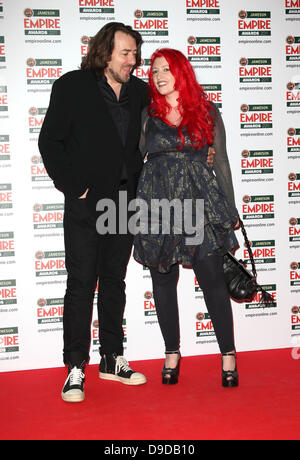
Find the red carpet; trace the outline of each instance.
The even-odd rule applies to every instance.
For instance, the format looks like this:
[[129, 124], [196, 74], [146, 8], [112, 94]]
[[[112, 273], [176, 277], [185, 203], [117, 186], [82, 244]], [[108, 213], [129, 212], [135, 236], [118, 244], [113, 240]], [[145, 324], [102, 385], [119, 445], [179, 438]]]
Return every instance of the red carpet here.
[[60, 399], [60, 391], [66, 377], [66, 368], [0, 373], [1, 389], [0, 401], [1, 415], [0, 439], [5, 440], [80, 440], [84, 439], [91, 440], [220, 440], [285, 440], [300, 439], [300, 417], [299, 404], [300, 360], [293, 359], [290, 349], [238, 353], [238, 366], [240, 377], [240, 388], [226, 389], [221, 387], [220, 358], [216, 355], [182, 358], [180, 384], [173, 386], [165, 386], [161, 384], [160, 376], [163, 360], [142, 361], [134, 363], [133, 367], [147, 376], [148, 383], [139, 387], [130, 387], [114, 382], [98, 380], [98, 366], [87, 367], [86, 400], [79, 404], [67, 404]]

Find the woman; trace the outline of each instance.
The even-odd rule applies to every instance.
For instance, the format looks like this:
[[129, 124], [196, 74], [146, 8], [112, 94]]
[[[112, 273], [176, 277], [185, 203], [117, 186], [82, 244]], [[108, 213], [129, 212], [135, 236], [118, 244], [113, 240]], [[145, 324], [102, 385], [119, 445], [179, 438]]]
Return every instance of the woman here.
[[[222, 263], [224, 253], [237, 247], [238, 243], [233, 230], [239, 228], [239, 217], [235, 204], [230, 169], [226, 152], [224, 126], [218, 110], [209, 102], [202, 88], [197, 82], [193, 69], [186, 57], [179, 51], [165, 48], [157, 51], [152, 55], [149, 79], [152, 102], [144, 114], [141, 145], [144, 151], [149, 153], [141, 175], [137, 192], [137, 198], [148, 203], [150, 210], [152, 201], [164, 199], [171, 201], [178, 198], [182, 204], [187, 200], [192, 201], [192, 213], [195, 218], [197, 200], [204, 200], [203, 241], [187, 240], [187, 235], [184, 231], [180, 233], [176, 227], [174, 214], [171, 213], [171, 222], [168, 234], [163, 231], [164, 218], [156, 213], [154, 225], [160, 231], [151, 233], [153, 222], [153, 216], [143, 215], [144, 224], [149, 218], [148, 232], [142, 231], [134, 237], [134, 259], [150, 268], [153, 285], [153, 293], [159, 323], [165, 343], [166, 357], [162, 375], [162, 382], [166, 384], [174, 384], [178, 382], [180, 356], [180, 341], [177, 296], [178, 264], [192, 266], [203, 293], [208, 311], [212, 321], [222, 356], [222, 385], [228, 387], [238, 386], [238, 376], [236, 365], [232, 315], [230, 300], [224, 278]], [[208, 149], [211, 144], [215, 148], [214, 169], [217, 179], [206, 161]]]

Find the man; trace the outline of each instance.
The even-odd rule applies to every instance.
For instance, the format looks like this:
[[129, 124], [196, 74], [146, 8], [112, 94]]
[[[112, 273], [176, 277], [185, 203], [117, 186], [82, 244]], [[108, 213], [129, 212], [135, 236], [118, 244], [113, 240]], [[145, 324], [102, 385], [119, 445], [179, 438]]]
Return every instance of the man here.
[[89, 52], [83, 60], [80, 70], [67, 73], [53, 84], [49, 107], [39, 136], [39, 148], [46, 168], [56, 187], [65, 194], [64, 231], [66, 268], [68, 275], [64, 306], [63, 326], [64, 330], [64, 363], [68, 365], [68, 376], [62, 391], [62, 400], [69, 402], [79, 402], [84, 400], [85, 366], [89, 359], [90, 333], [94, 293], [98, 281], [99, 285], [98, 300], [99, 337], [100, 343], [100, 378], [119, 381], [125, 384], [138, 385], [145, 383], [146, 379], [143, 375], [132, 370], [123, 356], [123, 332], [122, 325], [125, 303], [125, 277], [132, 246], [133, 236], [129, 234], [99, 235], [96, 230], [96, 202], [103, 197], [113, 199], [118, 207], [118, 192], [126, 189], [129, 200], [134, 198], [138, 179], [143, 163], [138, 147], [140, 134], [142, 109], [148, 104], [148, 85], [131, 74], [134, 68], [140, 65], [142, 37], [129, 26], [116, 22], [106, 24], [91, 40]]

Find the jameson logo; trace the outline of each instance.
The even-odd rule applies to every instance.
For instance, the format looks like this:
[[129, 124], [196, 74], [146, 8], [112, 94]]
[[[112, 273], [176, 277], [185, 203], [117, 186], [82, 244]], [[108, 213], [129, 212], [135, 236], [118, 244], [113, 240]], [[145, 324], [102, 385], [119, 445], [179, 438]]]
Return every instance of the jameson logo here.
[[[254, 260], [256, 264], [274, 263], [276, 262], [275, 249], [275, 240], [261, 240], [257, 241], [251, 241], [250, 243], [253, 256]], [[247, 249], [243, 249], [243, 256], [245, 260], [250, 259], [249, 253]]]
[[65, 255], [65, 251], [38, 251], [35, 255], [35, 269], [36, 277], [51, 276], [57, 276], [66, 275], [67, 273], [65, 269], [65, 261], [64, 259]]
[[7, 86], [3, 85], [4, 86], [0, 85], [0, 112], [7, 112], [8, 110], [8, 101], [7, 90]]
[[50, 177], [48, 175], [45, 167], [40, 156], [36, 155], [31, 157], [31, 178], [32, 182], [38, 182], [51, 181]]
[[300, 197], [300, 174], [298, 173], [291, 172], [288, 176], [289, 181], [288, 182], [288, 197], [293, 198]]
[[241, 10], [238, 15], [239, 16], [238, 23], [238, 35], [243, 37], [248, 36], [271, 36], [271, 11], [249, 11]]
[[38, 204], [38, 203], [33, 206], [33, 226], [35, 230], [59, 228], [63, 228], [64, 204]]
[[288, 129], [287, 144], [287, 151], [290, 152], [294, 153], [296, 152], [300, 152], [300, 128], [290, 128]]
[[8, 183], [3, 183], [5, 184], [0, 184], [0, 209], [10, 209], [13, 207], [12, 200], [12, 185]]
[[168, 36], [168, 10], [136, 10], [134, 13], [135, 18], [134, 21], [133, 28], [138, 31], [141, 35], [146, 36]]
[[0, 328], [0, 353], [7, 353], [18, 352], [19, 350], [19, 340], [18, 327], [3, 327], [5, 328]]
[[262, 105], [253, 105], [243, 104], [240, 108], [241, 112], [240, 113], [240, 125], [241, 129], [267, 129], [272, 128], [272, 104]]
[[0, 280], [0, 306], [4, 305], [8, 305], [17, 304], [16, 284], [16, 280], [14, 279], [10, 279], [8, 280]]
[[27, 66], [26, 71], [27, 85], [52, 85], [56, 79], [58, 79], [62, 74], [62, 59], [42, 59], [28, 58], [26, 62]]
[[252, 196], [246, 195], [243, 198], [243, 203], [242, 207], [243, 219], [247, 220], [254, 219], [274, 219], [274, 195], [256, 195]]
[[273, 298], [273, 302], [268, 303], [264, 304], [261, 304], [262, 296], [261, 292], [258, 292], [249, 304], [245, 303], [245, 308], [246, 310], [255, 309], [260, 308], [258, 309], [272, 308], [277, 307], [276, 299], [277, 300], [276, 284], [270, 284], [268, 285], [261, 285], [263, 289], [267, 291], [272, 297]]
[[300, 263], [298, 262], [293, 261], [290, 265], [290, 286], [300, 286]]
[[241, 165], [241, 170], [243, 175], [256, 174], [269, 174], [273, 173], [273, 150], [243, 150], [241, 156], [242, 154]]
[[141, 62], [141, 66], [135, 69], [134, 73], [136, 77], [140, 78], [145, 81], [148, 81], [149, 77], [150, 69], [150, 59], [142, 59]]
[[24, 11], [24, 31], [25, 35], [61, 35], [60, 26], [60, 11], [56, 9], [36, 9], [26, 8]]
[[5, 44], [5, 38], [4, 36], [0, 36], [0, 63], [6, 61]]
[[64, 298], [52, 298], [48, 299], [40, 298], [37, 302], [37, 321], [39, 325], [47, 324], [52, 323], [61, 323], [63, 319], [63, 310]]
[[201, 312], [196, 315], [197, 322], [196, 320], [196, 337], [198, 338], [202, 337], [215, 336], [215, 333], [213, 327], [212, 322], [208, 313], [203, 313]]
[[220, 14], [220, 1], [218, 0], [186, 0], [186, 13], [189, 15], [211, 15]]
[[300, 242], [300, 218], [293, 217], [289, 219], [289, 242]]
[[220, 37], [201, 37], [189, 36], [187, 40], [188, 42], [187, 50], [188, 60], [191, 62], [221, 62], [221, 47], [220, 43], [221, 41]]
[[286, 103], [287, 107], [300, 107], [300, 82], [290, 82], [287, 84], [286, 99]]
[[7, 257], [11, 257], [15, 256], [14, 232], [0, 232], [0, 258]]
[[271, 58], [246, 58], [244, 57], [240, 59], [239, 75], [239, 79], [240, 83], [251, 83], [272, 82], [272, 73]]
[[43, 108], [31, 107], [29, 110], [28, 124], [29, 126], [29, 133], [39, 133], [45, 117], [46, 111], [47, 113], [47, 108]]
[[9, 135], [0, 135], [0, 161], [9, 160], [10, 160], [10, 142]]
[[150, 291], [146, 291], [144, 295], [145, 300], [144, 301], [144, 316], [156, 316], [156, 310], [154, 302], [150, 299], [152, 299], [152, 292]]
[[222, 108], [222, 85], [220, 84], [201, 84], [202, 87], [206, 93], [208, 97], [208, 100], [214, 103], [217, 107]]
[[285, 0], [285, 11], [286, 15], [291, 15], [300, 14], [300, 0]]
[[291, 62], [299, 62], [300, 60], [300, 36], [295, 36], [289, 35], [286, 39], [286, 61]]
[[79, 12], [82, 13], [87, 14], [85, 13], [91, 14], [95, 13], [104, 14], [111, 14], [115, 12], [115, 8], [114, 10], [115, 4], [115, 0], [79, 0]]

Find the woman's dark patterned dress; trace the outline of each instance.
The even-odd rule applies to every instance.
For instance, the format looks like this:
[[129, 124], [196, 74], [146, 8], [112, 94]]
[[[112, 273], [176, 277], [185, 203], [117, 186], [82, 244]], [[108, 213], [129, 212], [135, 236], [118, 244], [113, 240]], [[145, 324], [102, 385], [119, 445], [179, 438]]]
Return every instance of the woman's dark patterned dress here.
[[[178, 262], [190, 267], [194, 261], [200, 260], [206, 256], [216, 253], [222, 255], [229, 250], [232, 250], [239, 245], [232, 229], [238, 217], [238, 212], [235, 206], [229, 165], [226, 152], [224, 125], [217, 110], [215, 121], [215, 139], [221, 141], [217, 136], [224, 137], [224, 147], [217, 149], [218, 142], [213, 142], [216, 152], [214, 164], [214, 169], [219, 169], [220, 183], [206, 161], [208, 149], [208, 145], [196, 151], [192, 148], [189, 138], [185, 135], [185, 144], [182, 150], [176, 150], [179, 140], [176, 127], [169, 126], [157, 117], [148, 117], [145, 126], [145, 150], [148, 154], [147, 161], [144, 165], [140, 178], [137, 191], [137, 200], [143, 199], [147, 205], [148, 213], [144, 214], [142, 219], [141, 232], [134, 237], [134, 258], [139, 262], [149, 267], [156, 268], [163, 273], [168, 272], [173, 264]], [[157, 225], [155, 233], [151, 233], [153, 222], [153, 214], [151, 222], [151, 199], [161, 200], [165, 198], [168, 200], [179, 199], [182, 205], [187, 200], [192, 203], [191, 208], [187, 208], [189, 213], [193, 215], [193, 225], [195, 225], [195, 215], [198, 219], [196, 223], [204, 224], [203, 241], [198, 244], [188, 238], [194, 235], [186, 233], [183, 224], [181, 234], [171, 208], [171, 222], [170, 229], [167, 234], [162, 230], [164, 222], [161, 215], [155, 214], [154, 221]], [[204, 217], [196, 213], [196, 199], [204, 199]], [[184, 218], [184, 204], [181, 209], [177, 208]]]

